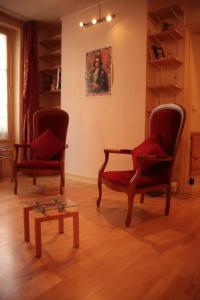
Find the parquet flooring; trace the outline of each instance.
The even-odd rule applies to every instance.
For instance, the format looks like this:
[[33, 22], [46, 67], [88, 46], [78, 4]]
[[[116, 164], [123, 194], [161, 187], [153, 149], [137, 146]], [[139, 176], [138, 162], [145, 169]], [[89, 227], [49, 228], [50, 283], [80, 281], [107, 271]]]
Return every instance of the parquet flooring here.
[[65, 233], [61, 235], [57, 233], [57, 225], [55, 221], [44, 223], [42, 229], [42, 240], [43, 250], [41, 259], [35, 257], [33, 226], [31, 226], [31, 243], [24, 243], [22, 211], [23, 203], [32, 197], [38, 198], [47, 195], [55, 195], [58, 191], [58, 177], [38, 178], [37, 186], [33, 186], [31, 178], [22, 176], [19, 180], [19, 193], [16, 197], [13, 192], [13, 183], [6, 181], [0, 181], [0, 299], [23, 300], [23, 299], [94, 300], [200, 300], [200, 194], [184, 199], [173, 196], [172, 201], [171, 213], [168, 217], [164, 216], [164, 197], [151, 198], [147, 196], [144, 204], [139, 204], [139, 197], [136, 197], [134, 209], [134, 219], [130, 228], [126, 228], [124, 224], [127, 207], [126, 195], [104, 189], [101, 209], [96, 210], [97, 187], [95, 185], [66, 180], [65, 195], [79, 204], [80, 222], [80, 249], [72, 248], [72, 226], [71, 219], [65, 221]]

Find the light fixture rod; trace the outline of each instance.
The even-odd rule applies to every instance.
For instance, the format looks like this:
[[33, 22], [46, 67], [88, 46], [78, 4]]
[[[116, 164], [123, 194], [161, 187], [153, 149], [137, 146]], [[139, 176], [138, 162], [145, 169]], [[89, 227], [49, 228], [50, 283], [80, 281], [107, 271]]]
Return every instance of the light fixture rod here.
[[[99, 17], [97, 20], [96, 24], [97, 24], [107, 21], [106, 18], [107, 17]], [[83, 26], [80, 27], [87, 27], [94, 26], [94, 24], [90, 21], [91, 22], [83, 23], [82, 22]], [[114, 14], [109, 15], [113, 18], [111, 19], [113, 19], [117, 16]]]
[[99, 19], [101, 19], [101, 5], [99, 5]]

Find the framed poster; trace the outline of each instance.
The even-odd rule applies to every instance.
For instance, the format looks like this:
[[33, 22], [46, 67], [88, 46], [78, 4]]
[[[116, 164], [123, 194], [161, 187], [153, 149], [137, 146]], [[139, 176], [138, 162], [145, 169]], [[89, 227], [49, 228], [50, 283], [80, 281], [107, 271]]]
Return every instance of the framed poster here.
[[111, 94], [112, 71], [112, 64], [111, 47], [107, 47], [100, 49], [91, 51], [86, 54], [86, 95], [88, 96], [103, 95], [107, 95]]

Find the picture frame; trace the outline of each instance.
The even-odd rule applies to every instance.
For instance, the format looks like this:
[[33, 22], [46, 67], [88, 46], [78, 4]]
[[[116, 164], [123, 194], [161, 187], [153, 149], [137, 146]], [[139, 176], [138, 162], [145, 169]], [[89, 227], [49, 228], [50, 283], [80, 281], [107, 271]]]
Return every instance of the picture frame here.
[[152, 51], [152, 55], [154, 58], [155, 59], [160, 59], [165, 58], [165, 55], [163, 47], [154, 45], [151, 47]]
[[110, 95], [111, 94], [112, 72], [112, 48], [110, 47], [106, 47], [100, 49], [94, 50], [86, 53], [86, 75], [85, 73], [86, 81], [86, 96], [106, 95]]

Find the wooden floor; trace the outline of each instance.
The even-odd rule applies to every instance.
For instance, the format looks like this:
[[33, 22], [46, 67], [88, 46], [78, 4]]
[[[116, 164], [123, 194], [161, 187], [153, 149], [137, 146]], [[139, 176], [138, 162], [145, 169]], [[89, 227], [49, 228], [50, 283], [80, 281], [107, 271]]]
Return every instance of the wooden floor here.
[[43, 223], [42, 234], [43, 252], [42, 258], [35, 258], [33, 227], [31, 227], [31, 243], [25, 243], [23, 233], [22, 207], [25, 202], [32, 197], [39, 197], [58, 193], [58, 178], [38, 178], [38, 186], [32, 186], [31, 178], [23, 178], [19, 179], [19, 195], [13, 195], [13, 183], [8, 181], [0, 182], [0, 299], [20, 300], [24, 299], [89, 300], [158, 300], [200, 300], [200, 193], [190, 198], [183, 199], [173, 197], [170, 217], [164, 216], [164, 197], [151, 198], [146, 196], [144, 205], [139, 203], [139, 198], [136, 198], [133, 223], [130, 228], [125, 228], [124, 224], [127, 207], [126, 195], [104, 189], [102, 207], [97, 211], [96, 206], [97, 189], [95, 185], [80, 183], [68, 180], [65, 194], [71, 199], [79, 203], [80, 221], [80, 249], [72, 248], [72, 219], [65, 220], [65, 233], [61, 235], [57, 233], [57, 221]]

